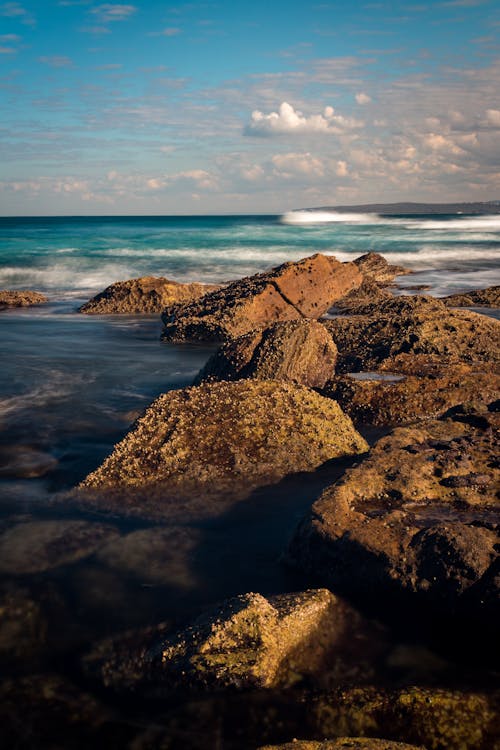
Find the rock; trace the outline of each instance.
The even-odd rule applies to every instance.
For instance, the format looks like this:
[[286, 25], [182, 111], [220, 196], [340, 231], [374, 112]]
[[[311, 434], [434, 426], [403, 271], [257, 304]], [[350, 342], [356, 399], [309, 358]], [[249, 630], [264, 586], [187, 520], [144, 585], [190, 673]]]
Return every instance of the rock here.
[[361, 453], [366, 450], [366, 444], [336, 403], [320, 396], [304, 386], [268, 381], [246, 381], [210, 383], [166, 393], [155, 400], [142, 417], [99, 468], [88, 476], [80, 486], [78, 502], [105, 510], [154, 518], [168, 517], [170, 505], [195, 496], [203, 500], [227, 494], [234, 498], [245, 498], [255, 487], [276, 482], [290, 473], [312, 470], [331, 458]]
[[335, 376], [321, 389], [321, 393], [336, 400], [355, 423], [379, 425], [393, 425], [412, 422], [420, 418], [436, 417], [451, 407], [466, 402], [474, 403], [476, 407], [484, 407], [494, 400], [500, 389], [500, 376], [490, 369], [488, 363], [473, 365], [433, 355], [402, 354], [386, 359], [378, 370], [373, 372], [351, 373]]
[[331, 309], [331, 313], [353, 314], [359, 311], [363, 311], [368, 306], [373, 306], [375, 303], [380, 304], [385, 301], [394, 297], [392, 293], [383, 288], [380, 284], [366, 276], [360, 286], [352, 290], [346, 295], [335, 303]]
[[213, 285], [198, 283], [181, 283], [170, 280], [164, 277], [141, 277], [134, 279], [117, 282], [108, 287], [79, 308], [79, 312], [89, 314], [146, 314], [161, 313], [166, 307], [180, 302], [185, 303], [200, 297], [219, 288], [217, 285]]
[[27, 575], [41, 572], [78, 561], [92, 554], [103, 544], [118, 533], [114, 527], [102, 524], [79, 521], [35, 521], [15, 525], [0, 535], [0, 572], [12, 575]]
[[412, 273], [412, 271], [401, 266], [389, 264], [387, 260], [380, 254], [373, 252], [369, 252], [353, 260], [364, 276], [383, 286], [391, 285], [397, 275], [407, 275]]
[[354, 263], [341, 263], [332, 257], [317, 254], [296, 262], [286, 263], [267, 272], [242, 279], [206, 296], [201, 300], [173, 306], [166, 309], [163, 315], [164, 324], [163, 339], [170, 341], [201, 340], [226, 340], [237, 337], [256, 329], [268, 326], [276, 322], [306, 318], [317, 318], [324, 314], [334, 302], [359, 285], [363, 277]]
[[108, 687], [142, 690], [144, 685], [151, 684], [174, 690], [181, 688], [211, 690], [215, 688], [264, 688], [289, 686], [302, 680], [304, 676], [322, 670], [336, 643], [347, 632], [351, 633], [356, 624], [355, 613], [324, 588], [292, 594], [284, 594], [267, 598], [257, 593], [244, 594], [229, 600], [195, 620], [191, 626], [173, 636], [143, 639], [141, 647], [130, 650], [131, 637], [117, 646], [103, 648], [87, 659], [87, 669], [99, 674]]
[[346, 737], [333, 740], [313, 741], [308, 740], [304, 741], [298, 740], [283, 744], [262, 746], [259, 750], [426, 750], [421, 746], [409, 745], [405, 743], [373, 738], [366, 738]]
[[0, 592], [0, 663], [4, 665], [11, 662], [33, 660], [42, 652], [46, 642], [47, 632], [47, 622], [38, 603], [34, 601], [30, 594], [26, 589], [10, 586], [4, 586]]
[[[476, 624], [486, 622], [498, 608], [498, 587], [491, 584], [491, 571], [496, 564], [499, 539], [497, 490], [500, 478], [500, 466], [497, 458], [499, 415], [488, 412], [480, 414], [459, 410], [440, 420], [424, 422], [407, 428], [397, 428], [376, 443], [363, 461], [345, 473], [342, 479], [325, 491], [296, 531], [288, 552], [288, 560], [335, 590], [348, 591], [371, 601], [404, 596], [407, 604], [411, 595], [416, 608], [420, 604], [449, 615], [456, 611], [467, 617], [471, 605]], [[481, 590], [481, 599], [469, 597], [474, 588]]]
[[302, 320], [278, 323], [268, 328], [250, 333], [226, 343], [212, 356], [196, 378], [195, 384], [207, 380], [236, 380], [246, 378], [284, 380], [299, 383], [311, 387], [322, 387], [334, 372], [337, 350], [332, 338], [323, 325], [314, 320]]
[[311, 728], [316, 736], [357, 735], [377, 735], [434, 749], [459, 750], [489, 750], [499, 746], [498, 719], [499, 699], [498, 694], [490, 695], [469, 691], [457, 691], [434, 688], [409, 687], [394, 691], [386, 691], [375, 687], [338, 690], [311, 700], [309, 708], [311, 717]]
[[46, 303], [48, 299], [45, 295], [39, 292], [26, 290], [20, 291], [0, 290], [0, 311], [12, 307], [24, 307]]
[[471, 291], [460, 294], [454, 294], [441, 298], [445, 305], [452, 307], [476, 307], [480, 306], [493, 307], [500, 307], [500, 286], [494, 286], [483, 289]]
[[416, 295], [409, 297], [395, 297], [380, 303], [369, 304], [365, 307], [356, 308], [355, 313], [349, 316], [322, 321], [330, 332], [338, 347], [337, 371], [342, 372], [377, 370], [388, 358], [403, 354], [427, 354], [470, 363], [477, 366], [479, 362], [500, 363], [500, 322], [485, 316], [466, 311], [451, 311], [439, 300], [429, 297]]

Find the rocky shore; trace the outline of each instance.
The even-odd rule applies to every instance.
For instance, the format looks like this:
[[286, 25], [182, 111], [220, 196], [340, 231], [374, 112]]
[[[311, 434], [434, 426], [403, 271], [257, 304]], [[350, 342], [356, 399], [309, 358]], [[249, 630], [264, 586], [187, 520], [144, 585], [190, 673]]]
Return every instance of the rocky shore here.
[[10, 308], [25, 307], [47, 303], [48, 299], [44, 294], [36, 291], [26, 290], [22, 291], [4, 290], [0, 290], [0, 311]]
[[[6, 746], [15, 746], [20, 734], [13, 705], [24, 705], [28, 744], [38, 735], [54, 748], [62, 731], [71, 748], [118, 746], [132, 750], [226, 748], [321, 750], [494, 750], [500, 748], [500, 695], [492, 688], [499, 664], [495, 650], [499, 622], [500, 466], [498, 458], [500, 359], [500, 321], [458, 307], [460, 300], [394, 294], [394, 279], [406, 271], [371, 253], [347, 264], [319, 254], [210, 290], [201, 285], [172, 285], [165, 279], [136, 279], [111, 286], [80, 310], [93, 313], [162, 312], [164, 342], [219, 342], [220, 346], [188, 387], [170, 391], [153, 401], [111, 453], [72, 491], [56, 498], [52, 509], [77, 518], [11, 519], [0, 525], [0, 657], [8, 667], [0, 711]], [[211, 599], [182, 618], [161, 608], [161, 595], [171, 587], [179, 598], [197, 582], [196, 557], [202, 535], [222, 529], [236, 512], [251, 520], [254, 503], [285, 486], [282, 525], [293, 532], [276, 562], [288, 577], [280, 592], [239, 590], [224, 600]], [[59, 637], [75, 606], [61, 582], [66, 574], [73, 576], [94, 616], [91, 639], [73, 625], [63, 647]], [[287, 509], [286, 482], [309, 482], [308, 511], [301, 519]], [[117, 602], [127, 597], [126, 584], [137, 593], [126, 629], [112, 618]], [[496, 305], [495, 289], [469, 294], [465, 306]], [[483, 672], [467, 683], [458, 675], [460, 662], [483, 664]], [[107, 602], [97, 595], [95, 581], [109, 581]], [[60, 656], [47, 663], [42, 654], [49, 641]], [[225, 566], [223, 545], [214, 542], [211, 553]], [[65, 676], [57, 672], [57, 664], [69, 658], [72, 667]], [[320, 472], [326, 477], [320, 492], [312, 490]], [[27, 672], [23, 660], [28, 653], [37, 673]], [[130, 717], [117, 719], [117, 706], [126, 707]]]

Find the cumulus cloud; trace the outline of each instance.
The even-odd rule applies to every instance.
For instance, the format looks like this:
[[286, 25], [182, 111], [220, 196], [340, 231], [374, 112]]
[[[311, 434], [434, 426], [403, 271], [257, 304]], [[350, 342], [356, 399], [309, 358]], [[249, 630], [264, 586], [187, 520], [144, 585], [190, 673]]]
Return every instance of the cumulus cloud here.
[[500, 110], [494, 109], [488, 109], [486, 112], [486, 122], [491, 126], [496, 127], [500, 127]]
[[361, 92], [355, 94], [355, 98], [357, 103], [361, 105], [369, 104], [372, 100], [370, 96], [365, 93]]
[[295, 175], [301, 175], [319, 177], [324, 177], [325, 169], [322, 160], [311, 155], [308, 151], [307, 153], [293, 153], [281, 154], [273, 156], [271, 160], [274, 166], [274, 174], [285, 177], [291, 177]]
[[336, 114], [334, 108], [330, 106], [325, 107], [322, 114], [306, 116], [287, 102], [283, 102], [279, 107], [279, 111], [266, 114], [258, 110], [252, 112], [251, 121], [244, 130], [245, 135], [268, 136], [291, 134], [296, 135], [322, 134], [327, 135], [341, 135], [354, 129], [362, 127], [363, 123], [355, 119]]
[[91, 9], [91, 13], [97, 16], [100, 22], [105, 23], [117, 21], [122, 21], [127, 19], [136, 12], [137, 8], [133, 5], [111, 4], [102, 4]]

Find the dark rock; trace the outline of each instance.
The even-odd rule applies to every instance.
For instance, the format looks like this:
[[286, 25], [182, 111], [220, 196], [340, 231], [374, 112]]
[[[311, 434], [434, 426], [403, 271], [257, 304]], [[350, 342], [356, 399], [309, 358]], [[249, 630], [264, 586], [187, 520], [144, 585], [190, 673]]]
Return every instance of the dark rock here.
[[0, 592], [0, 661], [5, 667], [5, 663], [33, 660], [40, 655], [46, 645], [47, 631], [47, 624], [46, 619], [39, 604], [33, 599], [28, 590], [13, 586], [5, 586]]
[[224, 288], [205, 296], [202, 300], [167, 307], [163, 315], [164, 326], [163, 339], [171, 341], [198, 340], [227, 340], [280, 321], [295, 320], [303, 318], [317, 318], [324, 314], [334, 302], [361, 283], [363, 277], [354, 263], [341, 263], [332, 257], [317, 254], [294, 263], [286, 263], [266, 273], [258, 274], [232, 283]]
[[246, 381], [209, 383], [168, 393], [159, 397], [99, 468], [87, 477], [80, 487], [78, 502], [104, 510], [155, 518], [168, 516], [171, 503], [198, 497], [205, 503], [208, 498], [221, 499], [225, 492], [235, 499], [245, 497], [257, 486], [273, 483], [290, 473], [312, 470], [329, 459], [364, 452], [366, 444], [336, 403], [303, 386], [272, 381]]
[[275, 324], [269, 328], [251, 333], [226, 343], [212, 356], [196, 378], [195, 384], [207, 380], [235, 380], [247, 378], [283, 380], [290, 381], [313, 387], [322, 387], [334, 372], [337, 350], [331, 336], [323, 325], [313, 320], [299, 320]]
[[12, 307], [24, 307], [46, 303], [48, 299], [45, 295], [39, 292], [26, 290], [20, 291], [0, 290], [0, 311]]
[[164, 277], [143, 277], [124, 281], [116, 282], [105, 289], [79, 308], [79, 312], [89, 314], [133, 314], [144, 313], [148, 314], [161, 313], [166, 307], [180, 302], [184, 303], [198, 298], [219, 288], [218, 286], [198, 283], [181, 283], [170, 280]]
[[292, 742], [278, 745], [269, 745], [263, 746], [258, 750], [425, 750], [423, 746], [409, 745], [406, 743], [364, 737], [360, 738], [352, 737], [346, 737], [333, 740], [314, 741], [308, 740], [293, 740]]
[[490, 307], [500, 307], [500, 286], [494, 286], [483, 289], [457, 294], [449, 295], [441, 299], [447, 306], [454, 307], [477, 307], [481, 306]]

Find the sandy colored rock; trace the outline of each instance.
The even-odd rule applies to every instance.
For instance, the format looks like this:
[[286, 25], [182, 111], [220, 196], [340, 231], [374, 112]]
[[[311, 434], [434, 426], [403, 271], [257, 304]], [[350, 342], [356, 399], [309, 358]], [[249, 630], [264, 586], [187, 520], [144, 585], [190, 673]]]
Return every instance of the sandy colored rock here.
[[236, 380], [246, 378], [284, 380], [299, 383], [311, 387], [322, 387], [334, 372], [337, 353], [337, 349], [330, 334], [323, 325], [314, 320], [302, 320], [278, 323], [268, 328], [250, 333], [222, 345], [218, 351], [212, 356], [196, 378], [195, 384], [206, 380]]
[[219, 288], [219, 286], [199, 283], [181, 283], [170, 280], [164, 277], [156, 277], [148, 276], [114, 283], [98, 294], [79, 308], [79, 312], [89, 314], [147, 314], [160, 313], [168, 306], [181, 302], [186, 302], [197, 299], [207, 293]]
[[491, 574], [497, 564], [500, 470], [497, 453], [500, 413], [471, 413], [457, 408], [449, 417], [394, 430], [375, 444], [364, 460], [344, 474], [343, 478], [324, 492], [297, 529], [288, 552], [289, 560], [335, 590], [355, 592], [368, 599], [412, 595], [415, 603], [422, 600], [447, 613], [472, 609], [477, 622], [489, 620], [498, 607], [498, 587], [491, 584]]
[[380, 254], [373, 252], [369, 252], [353, 260], [364, 276], [383, 286], [392, 284], [398, 275], [407, 275], [412, 273], [412, 271], [401, 266], [389, 264], [387, 260]]
[[449, 295], [441, 299], [447, 306], [454, 307], [474, 307], [478, 306], [493, 307], [500, 307], [500, 286], [494, 286], [483, 289], [457, 294]]
[[335, 303], [330, 312], [333, 314], [355, 314], [356, 312], [365, 310], [369, 306], [373, 306], [375, 303], [380, 304], [385, 301], [394, 297], [394, 295], [371, 278], [365, 277], [360, 286], [352, 290], [346, 295]]
[[356, 626], [355, 613], [324, 588], [266, 598], [256, 593], [245, 594], [226, 601], [198, 618], [187, 628], [170, 637], [142, 638], [142, 647], [130, 650], [131, 635], [123, 644], [102, 648], [86, 659], [86, 669], [100, 674], [105, 684], [119, 689], [139, 689], [147, 683], [161, 685], [166, 689], [191, 688], [208, 690], [216, 688], [266, 688], [292, 685], [307, 675], [322, 669], [339, 639]]
[[337, 372], [370, 371], [378, 369], [384, 361], [399, 354], [427, 354], [459, 360], [477, 365], [481, 360], [497, 365], [500, 361], [500, 322], [482, 315], [467, 311], [451, 311], [441, 301], [428, 296], [393, 297], [383, 302], [356, 308], [355, 314], [322, 321], [330, 332], [338, 347]]
[[114, 527], [104, 524], [75, 521], [56, 520], [52, 521], [34, 521], [15, 525], [0, 535], [0, 572], [15, 575], [23, 575], [41, 572], [75, 562], [93, 553], [103, 544], [118, 533]]
[[352, 263], [341, 263], [331, 256], [317, 254], [296, 262], [286, 263], [267, 272], [239, 280], [192, 303], [176, 305], [166, 309], [163, 315], [164, 326], [163, 339], [170, 341], [199, 340], [227, 340], [279, 321], [296, 320], [303, 318], [317, 318], [324, 314], [335, 301], [360, 284], [363, 278], [356, 265]]
[[500, 376], [490, 370], [487, 362], [475, 365], [433, 355], [402, 354], [385, 360], [380, 368], [374, 372], [356, 373], [334, 376], [321, 391], [323, 395], [333, 397], [357, 424], [393, 425], [411, 422], [421, 418], [430, 418], [438, 416], [451, 407], [467, 402], [479, 407], [489, 405], [500, 393]]
[[39, 292], [27, 290], [20, 291], [0, 290], [0, 311], [12, 307], [24, 307], [46, 303], [48, 299], [45, 295]]
[[333, 740], [313, 741], [294, 740], [288, 743], [277, 745], [265, 745], [258, 750], [426, 750], [421, 746], [410, 745], [404, 743], [387, 740], [363, 737], [359, 738], [353, 737], [346, 737]]
[[498, 694], [489, 695], [478, 692], [454, 691], [445, 689], [410, 687], [388, 692], [374, 687], [337, 690], [312, 700], [310, 706], [312, 731], [319, 736], [352, 735], [371, 736], [375, 735], [423, 746], [428, 750], [491, 750], [498, 747], [500, 737], [498, 717], [499, 701]]
[[172, 498], [211, 497], [227, 492], [234, 497], [246, 497], [255, 487], [276, 482], [290, 473], [312, 470], [329, 459], [366, 451], [366, 444], [336, 403], [303, 386], [272, 381], [247, 381], [206, 383], [199, 386], [169, 392], [156, 399], [103, 464], [81, 484], [80, 501], [119, 512], [161, 518]]

